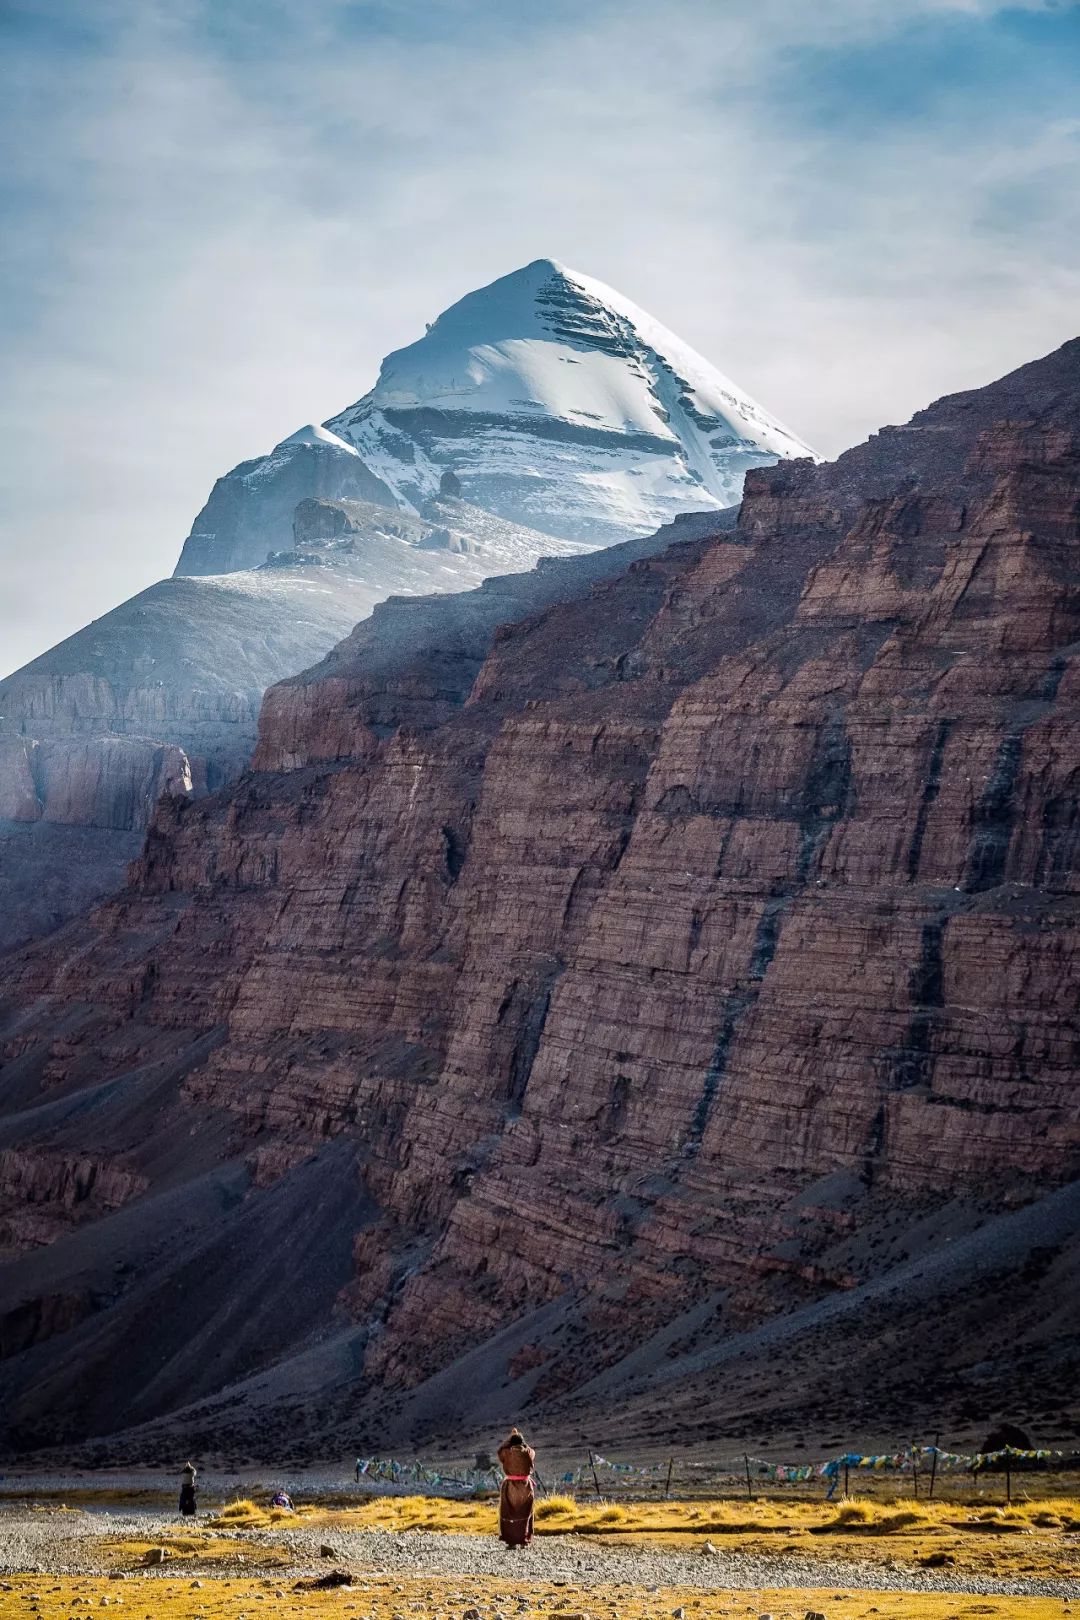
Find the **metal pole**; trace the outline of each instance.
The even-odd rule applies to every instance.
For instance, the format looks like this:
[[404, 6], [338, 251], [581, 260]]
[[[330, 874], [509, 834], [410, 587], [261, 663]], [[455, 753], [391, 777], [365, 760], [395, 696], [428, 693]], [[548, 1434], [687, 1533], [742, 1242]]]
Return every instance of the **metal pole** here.
[[744, 1462], [748, 1495], [748, 1499], [752, 1499], [752, 1489], [750, 1467], [748, 1455], [744, 1453]]
[[602, 1495], [596, 1471], [594, 1455], [590, 1449], [589, 1456], [589, 1460], [592, 1471], [596, 1493], [599, 1498]]

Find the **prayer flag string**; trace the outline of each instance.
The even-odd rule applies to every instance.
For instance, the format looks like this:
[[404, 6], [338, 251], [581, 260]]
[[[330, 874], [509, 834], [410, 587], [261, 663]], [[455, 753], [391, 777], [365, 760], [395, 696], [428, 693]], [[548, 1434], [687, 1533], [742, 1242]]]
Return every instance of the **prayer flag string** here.
[[[708, 1466], [713, 1473], [741, 1474], [745, 1468], [762, 1481], [781, 1484], [800, 1483], [819, 1478], [829, 1482], [832, 1495], [844, 1470], [903, 1473], [934, 1466], [937, 1472], [979, 1471], [1001, 1464], [1062, 1462], [1073, 1466], [1075, 1456], [1057, 1451], [1008, 1447], [993, 1451], [959, 1454], [930, 1445], [906, 1447], [890, 1453], [866, 1454], [851, 1452], [823, 1461], [804, 1463], [782, 1463], [752, 1456], [724, 1465], [686, 1464], [695, 1470]], [[395, 1485], [421, 1484], [438, 1490], [498, 1490], [502, 1477], [500, 1469], [430, 1467], [417, 1461], [403, 1462], [390, 1458], [371, 1457], [357, 1460], [357, 1479]], [[572, 1488], [593, 1483], [595, 1470], [601, 1469], [618, 1478], [654, 1479], [671, 1473], [669, 1461], [649, 1465], [614, 1461], [595, 1453], [591, 1459], [556, 1476], [560, 1484]]]

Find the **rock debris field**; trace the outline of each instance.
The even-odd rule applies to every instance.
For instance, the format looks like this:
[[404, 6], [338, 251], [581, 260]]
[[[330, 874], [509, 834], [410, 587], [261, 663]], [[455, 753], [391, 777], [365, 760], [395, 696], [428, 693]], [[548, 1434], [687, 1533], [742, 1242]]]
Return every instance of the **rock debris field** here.
[[[525, 1549], [510, 1551], [493, 1536], [414, 1532], [282, 1529], [221, 1532], [214, 1539], [231, 1543], [206, 1561], [170, 1557], [157, 1567], [117, 1567], [116, 1541], [155, 1545], [192, 1528], [161, 1512], [45, 1514], [20, 1507], [0, 1510], [0, 1614], [17, 1611], [3, 1604], [10, 1576], [70, 1577], [127, 1576], [135, 1582], [202, 1578], [207, 1587], [219, 1580], [272, 1573], [276, 1584], [324, 1576], [331, 1568], [348, 1571], [356, 1582], [368, 1577], [518, 1581], [525, 1587], [563, 1584], [570, 1590], [629, 1587], [658, 1596], [670, 1588], [708, 1592], [804, 1589], [1062, 1599], [1068, 1615], [1070, 1602], [1080, 1606], [1080, 1579], [1040, 1578], [994, 1579], [952, 1571], [887, 1569], [854, 1558], [832, 1561], [724, 1552], [682, 1552], [665, 1548], [595, 1546], [576, 1536], [544, 1536]], [[671, 1612], [660, 1604], [657, 1615]]]

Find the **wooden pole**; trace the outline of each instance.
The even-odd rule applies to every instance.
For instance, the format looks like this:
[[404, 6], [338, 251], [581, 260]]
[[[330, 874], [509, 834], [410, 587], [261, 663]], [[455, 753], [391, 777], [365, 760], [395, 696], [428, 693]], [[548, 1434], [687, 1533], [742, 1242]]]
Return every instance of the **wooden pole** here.
[[919, 1491], [919, 1472], [918, 1451], [913, 1441], [912, 1443], [913, 1474], [914, 1497], [918, 1501]]
[[752, 1486], [749, 1459], [747, 1454], [744, 1454], [744, 1462], [748, 1495], [748, 1499], [752, 1499]]
[[1011, 1503], [1011, 1454], [1009, 1449], [1006, 1449], [1005, 1466], [1007, 1503]]
[[845, 1499], [849, 1494], [849, 1466], [845, 1460], [844, 1469], [844, 1493]]
[[669, 1463], [665, 1488], [665, 1496], [670, 1497], [674, 1458], [669, 1458]]
[[594, 1455], [590, 1449], [589, 1456], [590, 1465], [592, 1470], [597, 1497], [602, 1495], [596, 1470]]
[[935, 1434], [929, 1489], [929, 1498], [933, 1499], [934, 1495], [938, 1460], [938, 1453], [940, 1433]]

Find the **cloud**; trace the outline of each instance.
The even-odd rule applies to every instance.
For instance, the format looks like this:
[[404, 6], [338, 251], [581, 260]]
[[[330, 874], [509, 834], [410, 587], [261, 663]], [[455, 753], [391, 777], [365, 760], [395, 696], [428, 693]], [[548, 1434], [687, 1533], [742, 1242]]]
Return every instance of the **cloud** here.
[[1, 409], [0, 667], [11, 668], [170, 568], [213, 478], [311, 418], [327, 416], [367, 390], [385, 351], [407, 342], [463, 291], [547, 253], [614, 284], [673, 327], [802, 434], [830, 454], [943, 392], [985, 380], [1073, 335], [1078, 290], [1075, 83], [1076, 5], [994, 5], [985, 0], [761, 0], [752, 10], [703, 0], [503, 6], [494, 1], [240, 0], [97, 0], [13, 0], [7, 22], [4, 319], [10, 374]]

